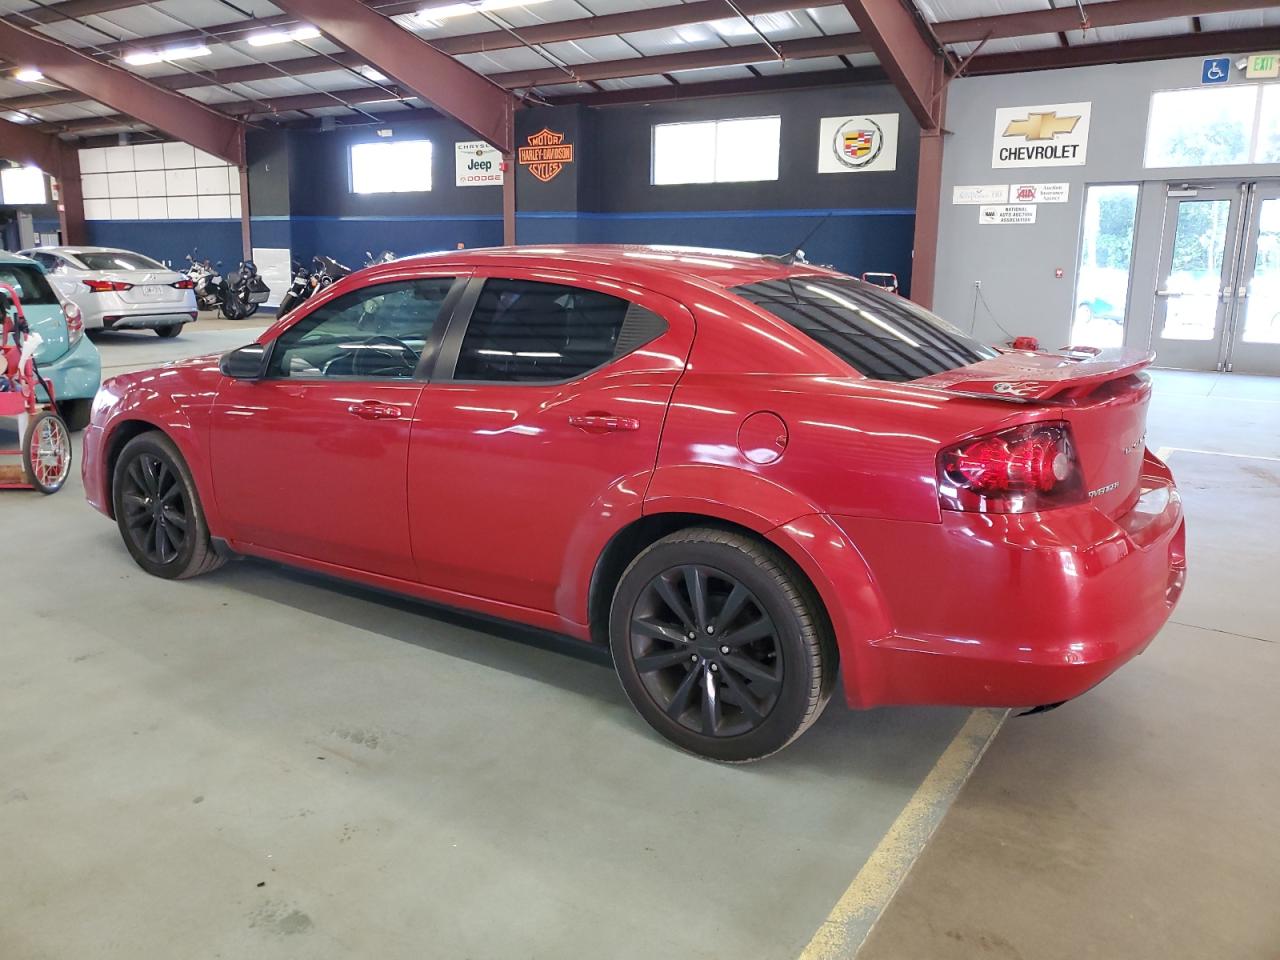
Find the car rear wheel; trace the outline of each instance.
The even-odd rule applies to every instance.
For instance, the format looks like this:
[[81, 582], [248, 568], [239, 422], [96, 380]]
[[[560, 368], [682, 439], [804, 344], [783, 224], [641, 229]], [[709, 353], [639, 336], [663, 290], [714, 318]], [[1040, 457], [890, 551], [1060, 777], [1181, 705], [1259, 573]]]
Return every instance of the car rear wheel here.
[[184, 324], [170, 324], [161, 326], [155, 328], [156, 334], [162, 338], [172, 338], [178, 336], [183, 328]]
[[610, 618], [610, 645], [622, 686], [639, 713], [664, 737], [691, 752], [720, 761], [747, 761], [763, 758], [787, 745], [816, 720], [831, 696], [837, 667], [837, 653], [818, 599], [804, 577], [774, 548], [740, 533], [707, 528], [694, 528], [674, 533], [643, 550], [624, 573], [615, 592]]
[[92, 403], [90, 399], [60, 400], [57, 405], [58, 412], [71, 432], [78, 432], [84, 430], [90, 422]]
[[197, 492], [186, 464], [173, 441], [159, 432], [147, 432], [129, 441], [121, 452], [113, 472], [112, 497], [117, 523], [126, 546], [138, 565], [152, 575], [168, 579], [184, 579], [214, 570], [225, 562], [212, 545]]

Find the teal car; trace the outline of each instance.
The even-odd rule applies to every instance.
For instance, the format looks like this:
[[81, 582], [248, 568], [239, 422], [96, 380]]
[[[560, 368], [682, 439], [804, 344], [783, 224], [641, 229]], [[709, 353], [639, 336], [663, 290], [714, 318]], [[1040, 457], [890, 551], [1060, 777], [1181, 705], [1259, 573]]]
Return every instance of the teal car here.
[[[31, 331], [39, 334], [43, 341], [35, 355], [39, 373], [52, 387], [60, 414], [71, 430], [78, 430], [87, 425], [93, 398], [97, 391], [101, 377], [100, 355], [95, 345], [85, 336], [78, 309], [68, 301], [63, 301], [48, 281], [42, 267], [33, 260], [0, 251], [0, 284], [11, 285], [18, 294]], [[47, 402], [45, 391], [40, 388], [37, 398]]]

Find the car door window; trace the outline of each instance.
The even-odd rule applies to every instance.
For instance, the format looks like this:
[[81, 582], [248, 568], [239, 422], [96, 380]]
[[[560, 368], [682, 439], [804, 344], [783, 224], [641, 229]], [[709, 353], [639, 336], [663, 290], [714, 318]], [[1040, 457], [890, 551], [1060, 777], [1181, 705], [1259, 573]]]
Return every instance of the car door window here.
[[306, 379], [342, 377], [366, 379], [412, 378], [425, 345], [432, 340], [445, 299], [454, 283], [452, 276], [380, 284], [358, 290], [336, 299], [315, 310], [280, 335], [273, 348], [268, 377]]
[[454, 380], [529, 382], [553, 382], [574, 379], [635, 349], [659, 335], [666, 327], [665, 321], [651, 311], [610, 294], [569, 285], [510, 279], [486, 279], [461, 345]]

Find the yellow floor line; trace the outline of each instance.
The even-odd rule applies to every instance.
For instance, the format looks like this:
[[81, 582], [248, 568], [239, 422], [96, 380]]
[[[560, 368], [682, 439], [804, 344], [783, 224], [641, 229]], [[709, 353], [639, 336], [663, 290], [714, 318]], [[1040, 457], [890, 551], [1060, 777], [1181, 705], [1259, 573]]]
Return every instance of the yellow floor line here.
[[799, 960], [850, 960], [862, 946], [876, 921], [894, 895], [950, 805], [1008, 716], [1008, 710], [974, 710], [930, 771], [801, 954]]

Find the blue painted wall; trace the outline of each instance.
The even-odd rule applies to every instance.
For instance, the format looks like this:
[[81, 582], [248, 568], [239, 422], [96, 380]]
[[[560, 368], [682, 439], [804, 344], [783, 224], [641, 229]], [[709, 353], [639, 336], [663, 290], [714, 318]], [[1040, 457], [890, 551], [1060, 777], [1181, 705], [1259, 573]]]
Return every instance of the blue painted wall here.
[[241, 223], [239, 219], [220, 220], [125, 220], [115, 221], [91, 220], [86, 223], [88, 244], [123, 248], [136, 251], [161, 261], [169, 261], [177, 269], [185, 269], [185, 255], [197, 248], [199, 257], [223, 261], [225, 266], [234, 267], [241, 257]]

